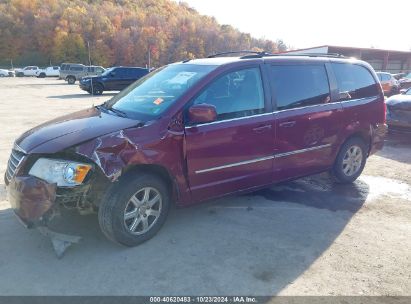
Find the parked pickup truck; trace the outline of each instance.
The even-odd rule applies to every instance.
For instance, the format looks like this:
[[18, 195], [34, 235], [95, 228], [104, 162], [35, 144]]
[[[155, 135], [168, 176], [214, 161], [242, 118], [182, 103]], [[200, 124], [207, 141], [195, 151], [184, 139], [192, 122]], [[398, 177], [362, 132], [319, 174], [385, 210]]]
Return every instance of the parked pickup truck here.
[[36, 72], [40, 70], [38, 66], [27, 66], [21, 69], [15, 69], [15, 72], [17, 77], [30, 76], [37, 76], [36, 73]]
[[35, 73], [38, 78], [52, 77], [56, 77], [60, 76], [60, 67], [58, 66], [49, 66], [49, 67], [42, 69], [37, 70]]

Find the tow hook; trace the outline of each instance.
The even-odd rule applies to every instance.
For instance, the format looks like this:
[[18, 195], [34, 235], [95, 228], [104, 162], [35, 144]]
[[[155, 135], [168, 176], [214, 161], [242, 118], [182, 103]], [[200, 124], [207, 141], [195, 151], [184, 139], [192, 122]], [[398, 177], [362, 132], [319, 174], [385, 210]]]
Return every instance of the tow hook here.
[[50, 238], [55, 253], [58, 259], [61, 259], [66, 251], [71, 245], [76, 244], [80, 242], [82, 238], [79, 236], [69, 235], [55, 232], [51, 230], [46, 226], [41, 226], [37, 227], [38, 231], [43, 235]]

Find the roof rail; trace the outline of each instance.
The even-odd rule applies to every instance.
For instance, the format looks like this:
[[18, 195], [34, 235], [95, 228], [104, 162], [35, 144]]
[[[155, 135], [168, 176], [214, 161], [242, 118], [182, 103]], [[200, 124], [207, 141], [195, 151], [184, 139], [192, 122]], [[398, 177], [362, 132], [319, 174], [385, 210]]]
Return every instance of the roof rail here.
[[206, 58], [213, 58], [221, 56], [237, 54], [248, 54], [241, 57], [239, 58], [241, 59], [262, 58], [262, 57], [283, 56], [298, 56], [319, 57], [341, 58], [345, 58], [346, 57], [342, 55], [337, 53], [275, 53], [275, 54], [264, 52], [266, 51], [257, 51], [244, 50], [240, 51], [234, 51], [218, 53], [211, 55], [210, 55]]
[[226, 55], [241, 54], [253, 54], [258, 55], [264, 53], [265, 55], [265, 52], [254, 51], [248, 50], [243, 50], [239, 51], [234, 51], [224, 52], [213, 54], [206, 57], [209, 58], [213, 58]]
[[335, 53], [278, 53], [274, 55], [289, 56], [299, 56], [318, 57], [324, 57], [341, 58], [345, 58], [345, 56], [341, 54]]

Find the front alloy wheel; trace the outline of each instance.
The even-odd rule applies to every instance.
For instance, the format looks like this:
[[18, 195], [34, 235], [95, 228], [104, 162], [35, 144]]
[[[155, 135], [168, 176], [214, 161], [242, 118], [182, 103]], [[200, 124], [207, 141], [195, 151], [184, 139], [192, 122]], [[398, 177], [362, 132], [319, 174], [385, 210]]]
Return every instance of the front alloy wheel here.
[[110, 187], [99, 207], [98, 217], [100, 226], [103, 233], [112, 241], [128, 246], [135, 246], [153, 237], [160, 229], [164, 223], [167, 217], [171, 203], [170, 190], [165, 180], [155, 175], [146, 173], [139, 172], [129, 174], [124, 176], [117, 182]]
[[128, 202], [124, 211], [124, 225], [132, 234], [139, 235], [143, 234], [150, 230], [154, 226], [160, 215], [162, 207], [162, 198], [160, 193], [155, 188], [149, 187], [144, 187], [133, 195]]

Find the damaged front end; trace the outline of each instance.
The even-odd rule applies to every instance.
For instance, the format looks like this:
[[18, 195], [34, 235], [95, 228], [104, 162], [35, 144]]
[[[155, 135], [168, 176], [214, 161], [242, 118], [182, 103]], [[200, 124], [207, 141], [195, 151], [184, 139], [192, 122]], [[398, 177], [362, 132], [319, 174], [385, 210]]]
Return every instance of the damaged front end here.
[[[48, 155], [28, 154], [15, 144], [11, 154], [5, 176], [5, 181], [8, 195], [8, 199], [15, 214], [21, 223], [27, 228], [36, 228], [44, 235], [50, 237], [57, 257], [61, 258], [68, 247], [72, 244], [80, 241], [80, 237], [63, 234], [51, 231], [48, 227], [53, 218], [60, 214], [62, 208], [77, 209], [81, 214], [90, 213], [96, 209], [93, 203], [101, 193], [101, 188], [105, 187], [108, 182], [95, 168], [90, 160], [65, 152], [54, 155]], [[71, 182], [67, 173], [75, 173], [69, 164], [84, 164], [89, 169], [82, 178], [81, 183]], [[60, 168], [65, 168], [66, 172], [55, 172]], [[49, 168], [44, 164], [48, 161], [50, 165]], [[99, 178], [103, 181], [96, 182]], [[70, 178], [75, 178], [74, 174]]]

